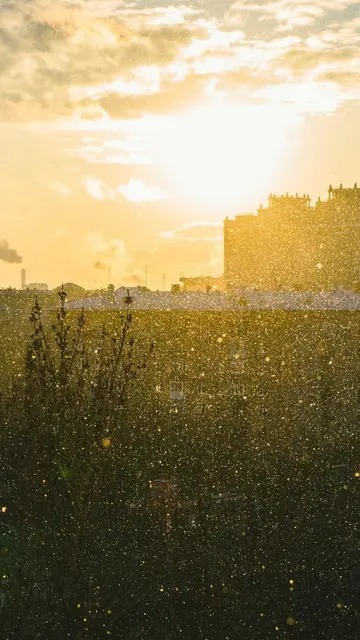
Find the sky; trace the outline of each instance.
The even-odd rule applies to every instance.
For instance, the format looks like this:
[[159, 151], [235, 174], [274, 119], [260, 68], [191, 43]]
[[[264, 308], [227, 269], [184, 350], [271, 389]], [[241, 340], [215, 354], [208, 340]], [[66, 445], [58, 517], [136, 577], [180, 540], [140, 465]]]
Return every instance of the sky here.
[[202, 0], [163, 2], [147, 0], [0, 0], [0, 287], [20, 287], [20, 269], [25, 267], [28, 282], [45, 282], [51, 287], [70, 281], [89, 288], [146, 284], [153, 289], [168, 288], [182, 276], [219, 275], [223, 272], [222, 227], [224, 217], [256, 211], [260, 204], [266, 204], [269, 193], [309, 193], [313, 200], [326, 197], [328, 184], [350, 186], [360, 181], [360, 2], [349, 0], [235, 0]]

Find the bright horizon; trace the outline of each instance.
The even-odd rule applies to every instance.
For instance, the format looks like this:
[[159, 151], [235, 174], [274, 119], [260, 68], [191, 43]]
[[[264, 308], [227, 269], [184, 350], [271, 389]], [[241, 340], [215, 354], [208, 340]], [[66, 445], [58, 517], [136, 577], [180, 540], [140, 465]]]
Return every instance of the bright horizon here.
[[360, 181], [359, 109], [360, 91], [360, 2], [321, 0], [316, 4], [307, 0], [296, 6], [288, 0], [273, 0], [268, 2], [195, 0], [185, 3], [115, 0], [15, 0], [1, 0], [0, 62], [2, 77], [0, 108], [1, 175], [0, 286], [20, 287], [20, 270], [25, 267], [28, 282], [46, 282], [50, 288], [68, 280], [89, 288], [105, 287], [109, 279], [115, 286], [145, 284], [145, 269], [151, 289], [161, 289], [165, 272], [167, 289], [183, 275], [220, 275], [222, 271], [222, 222], [225, 217], [255, 211], [271, 192], [308, 193], [312, 199], [325, 198], [328, 184], [350, 186]]

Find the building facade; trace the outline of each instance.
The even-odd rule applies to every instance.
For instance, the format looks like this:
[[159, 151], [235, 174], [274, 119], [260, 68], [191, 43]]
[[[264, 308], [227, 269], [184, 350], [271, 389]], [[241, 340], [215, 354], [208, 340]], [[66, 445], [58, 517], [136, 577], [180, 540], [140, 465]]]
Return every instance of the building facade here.
[[360, 190], [356, 184], [351, 189], [340, 187], [336, 189], [329, 187], [327, 201], [318, 200], [313, 207], [308, 194], [292, 196], [288, 194], [280, 196], [270, 194], [267, 208], [260, 207], [256, 214], [237, 215], [233, 221], [227, 218], [224, 222], [224, 279], [227, 290], [239, 288], [248, 288], [272, 291], [314, 291], [340, 289], [358, 290], [360, 283], [360, 248], [356, 238], [360, 220]]

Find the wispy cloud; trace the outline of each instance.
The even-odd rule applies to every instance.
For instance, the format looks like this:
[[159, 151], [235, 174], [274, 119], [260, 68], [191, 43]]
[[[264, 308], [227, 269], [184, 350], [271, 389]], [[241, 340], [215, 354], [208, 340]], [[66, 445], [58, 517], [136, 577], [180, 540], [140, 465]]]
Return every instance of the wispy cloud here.
[[144, 275], [134, 260], [133, 256], [123, 241], [115, 237], [106, 237], [101, 231], [94, 231], [86, 234], [83, 239], [86, 252], [88, 259], [88, 268], [92, 269], [93, 278], [98, 282], [104, 282], [104, 273], [107, 272], [107, 277], [111, 277], [117, 283], [135, 284], [144, 283]]
[[145, 180], [138, 178], [130, 178], [127, 184], [122, 184], [113, 188], [107, 184], [101, 179], [97, 177], [89, 176], [82, 179], [82, 184], [89, 196], [94, 199], [100, 201], [109, 200], [113, 201], [122, 197], [132, 203], [138, 203], [153, 202], [167, 199], [169, 196], [166, 191], [155, 186], [146, 184]]
[[124, 242], [116, 238], [107, 239], [100, 231], [93, 231], [85, 235], [85, 243], [89, 249], [96, 257], [100, 261], [111, 261], [115, 259], [123, 261], [128, 259], [126, 248]]
[[203, 221], [199, 222], [193, 222], [174, 229], [160, 232], [158, 236], [170, 240], [181, 240], [191, 242], [196, 242], [200, 240], [213, 242], [217, 240], [222, 240], [222, 224], [218, 222], [208, 222]]
[[257, 3], [252, 0], [236, 0], [230, 8], [227, 14], [227, 18], [234, 21], [238, 17], [242, 17], [247, 14], [252, 13], [260, 16], [260, 21], [264, 21], [272, 19], [278, 23], [282, 29], [292, 29], [300, 27], [307, 27], [314, 24], [324, 16], [327, 15], [344, 11], [358, 4], [358, 0], [319, 0], [315, 3], [311, 0], [302, 0], [298, 3], [293, 2], [293, 0], [263, 0], [261, 3]]
[[104, 181], [99, 178], [90, 176], [83, 179], [82, 183], [86, 191], [90, 197], [96, 200], [115, 200], [116, 196], [116, 191], [107, 185]]
[[127, 184], [118, 186], [118, 190], [128, 201], [133, 203], [152, 202], [167, 199], [169, 196], [165, 191], [154, 186], [148, 185], [141, 179], [131, 178]]

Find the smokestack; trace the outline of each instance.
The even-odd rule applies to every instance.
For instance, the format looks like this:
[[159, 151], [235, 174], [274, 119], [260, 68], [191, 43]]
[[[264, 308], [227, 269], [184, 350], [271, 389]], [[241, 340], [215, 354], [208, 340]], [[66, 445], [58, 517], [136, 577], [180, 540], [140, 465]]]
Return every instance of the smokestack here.
[[26, 272], [24, 268], [22, 268], [21, 271], [21, 288], [24, 289], [25, 289], [26, 285]]

